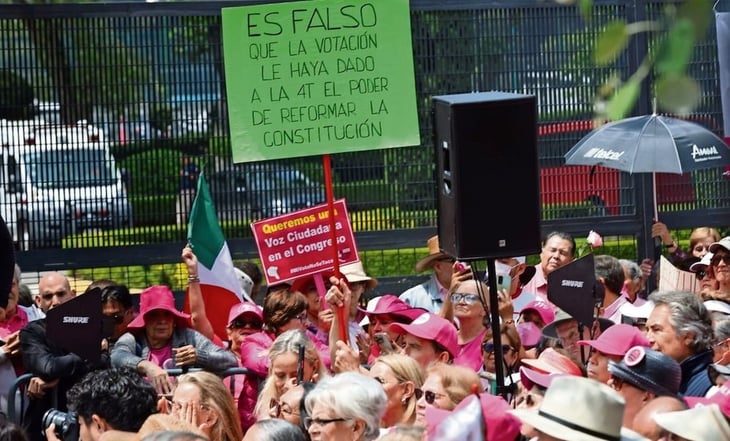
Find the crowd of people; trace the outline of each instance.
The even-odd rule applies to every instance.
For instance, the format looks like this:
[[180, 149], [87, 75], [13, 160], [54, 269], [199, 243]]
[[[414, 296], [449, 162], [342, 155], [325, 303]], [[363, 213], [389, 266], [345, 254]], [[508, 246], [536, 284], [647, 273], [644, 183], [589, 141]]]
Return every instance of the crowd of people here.
[[[605, 254], [593, 255], [595, 281], [602, 286], [590, 321], [571, 315], [550, 289], [550, 274], [576, 261], [576, 240], [564, 231], [546, 235], [537, 265], [528, 265], [523, 256], [495, 259], [498, 312], [491, 311], [488, 280], [440, 249], [437, 236], [427, 240], [428, 254], [418, 261], [415, 271], [432, 273], [425, 282], [400, 293], [369, 296], [378, 283], [360, 263], [341, 266], [339, 275], [326, 275], [320, 284], [311, 276], [268, 287], [263, 299], [235, 304], [228, 313], [226, 340], [215, 334], [202, 300], [197, 258], [190, 247], [184, 247], [180, 256], [188, 271], [189, 314], [178, 309], [171, 289], [157, 284], [141, 291], [138, 309], [127, 287], [112, 280], [95, 280], [85, 292], [100, 296], [102, 314], [113, 326], [99, 339], [100, 357], [88, 359], [58, 344], [47, 324], [46, 313], [77, 297], [63, 273], [44, 273], [31, 304], [20, 305], [20, 269], [16, 266], [6, 306], [0, 312], [0, 412], [14, 411], [4, 430], [21, 441], [183, 440], [233, 441], [250, 440], [542, 440], [730, 440], [730, 341], [730, 240], [711, 228], [698, 228], [691, 234], [689, 251], [682, 251], [665, 225], [657, 223], [652, 233], [662, 241], [674, 265], [697, 276], [698, 292], [662, 290], [646, 293], [646, 281], [658, 271], [653, 261], [634, 262]], [[246, 275], [246, 299], [258, 299], [252, 287], [260, 272]], [[31, 379], [11, 396], [12, 384], [25, 372]]]

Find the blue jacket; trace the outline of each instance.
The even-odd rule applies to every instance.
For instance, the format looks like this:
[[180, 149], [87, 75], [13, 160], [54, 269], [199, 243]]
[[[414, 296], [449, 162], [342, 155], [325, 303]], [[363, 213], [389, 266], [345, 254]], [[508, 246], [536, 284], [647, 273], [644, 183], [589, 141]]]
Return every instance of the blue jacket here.
[[682, 396], [704, 397], [712, 385], [707, 371], [708, 365], [713, 362], [713, 351], [710, 349], [687, 358], [680, 363], [682, 375], [679, 392]]

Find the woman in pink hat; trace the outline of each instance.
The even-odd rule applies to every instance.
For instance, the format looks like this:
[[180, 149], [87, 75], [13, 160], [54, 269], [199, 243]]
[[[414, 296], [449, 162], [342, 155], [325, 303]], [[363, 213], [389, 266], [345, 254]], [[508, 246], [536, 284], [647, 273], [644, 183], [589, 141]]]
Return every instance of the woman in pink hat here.
[[121, 336], [111, 351], [111, 362], [114, 367], [132, 367], [147, 377], [160, 395], [170, 395], [174, 387], [164, 367], [196, 367], [215, 372], [219, 372], [237, 365], [237, 360], [231, 352], [217, 346], [212, 341], [190, 327], [189, 315], [176, 310], [173, 292], [167, 286], [155, 285], [147, 288], [140, 293], [140, 314], [128, 326], [128, 332]]

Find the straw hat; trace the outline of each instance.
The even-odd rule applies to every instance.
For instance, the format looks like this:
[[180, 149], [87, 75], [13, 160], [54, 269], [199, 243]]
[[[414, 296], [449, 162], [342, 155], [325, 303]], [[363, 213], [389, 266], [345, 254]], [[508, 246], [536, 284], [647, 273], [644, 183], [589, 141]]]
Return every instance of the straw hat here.
[[433, 267], [433, 265], [437, 260], [445, 258], [454, 258], [448, 254], [444, 253], [440, 250], [439, 244], [439, 240], [438, 236], [434, 236], [427, 240], [428, 255], [417, 262], [415, 268], [417, 272], [422, 272]]
[[619, 441], [646, 440], [646, 438], [622, 426], [625, 402], [621, 395], [606, 385], [585, 377], [569, 376], [561, 376], [552, 380], [539, 409], [520, 409], [510, 411], [524, 422], [549, 435], [567, 441], [599, 441], [614, 440]]

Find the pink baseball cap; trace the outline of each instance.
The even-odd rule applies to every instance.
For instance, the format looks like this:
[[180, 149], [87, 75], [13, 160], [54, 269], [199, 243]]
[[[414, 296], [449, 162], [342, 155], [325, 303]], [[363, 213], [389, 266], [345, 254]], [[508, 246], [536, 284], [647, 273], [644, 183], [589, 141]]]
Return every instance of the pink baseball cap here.
[[228, 322], [229, 326], [237, 318], [245, 314], [253, 315], [260, 320], [263, 321], [263, 313], [260, 307], [254, 303], [248, 302], [244, 302], [233, 305], [230, 309], [228, 317]]
[[650, 347], [651, 345], [646, 336], [637, 327], [627, 324], [616, 324], [603, 331], [598, 338], [594, 340], [580, 340], [576, 343], [580, 345], [589, 345], [603, 354], [623, 357], [630, 348], [637, 346]]
[[537, 313], [541, 318], [545, 325], [549, 324], [555, 320], [555, 313], [552, 307], [548, 303], [543, 300], [535, 300], [528, 303], [520, 312], [520, 314], [523, 314], [527, 311], [533, 311]]
[[409, 325], [398, 323], [392, 323], [388, 328], [393, 332], [400, 334], [409, 334], [422, 339], [434, 341], [442, 346], [455, 358], [459, 351], [457, 331], [454, 325], [449, 321], [439, 316], [429, 312], [425, 312], [413, 320]]
[[373, 298], [368, 301], [366, 309], [359, 308], [366, 316], [360, 323], [361, 327], [369, 324], [369, 317], [375, 315], [383, 315], [387, 314], [395, 317], [397, 321], [409, 323], [422, 314], [427, 310], [420, 308], [414, 308], [393, 294], [387, 294]]
[[715, 393], [708, 397], [694, 397], [686, 396], [684, 399], [690, 408], [705, 406], [712, 404], [717, 404], [726, 418], [730, 418], [730, 385], [726, 383], [715, 392]]
[[457, 425], [463, 425], [458, 413], [472, 404], [474, 400], [478, 400], [481, 407], [481, 412], [484, 422], [486, 441], [514, 441], [520, 433], [521, 423], [517, 417], [507, 412], [511, 408], [504, 398], [484, 392], [478, 394], [471, 394], [464, 399], [451, 411], [430, 407], [426, 409], [427, 431], [430, 440], [436, 435], [439, 427], [447, 418], [454, 418], [453, 423]]
[[579, 366], [570, 358], [556, 351], [552, 348], [547, 348], [541, 353], [537, 359], [521, 359], [522, 364], [539, 372], [547, 374], [561, 373], [579, 376], [583, 376], [583, 373]]
[[535, 384], [545, 388], [548, 388], [553, 380], [558, 377], [571, 375], [566, 373], [543, 373], [533, 369], [523, 366], [521, 366], [519, 370], [520, 376], [520, 381], [528, 392]]

